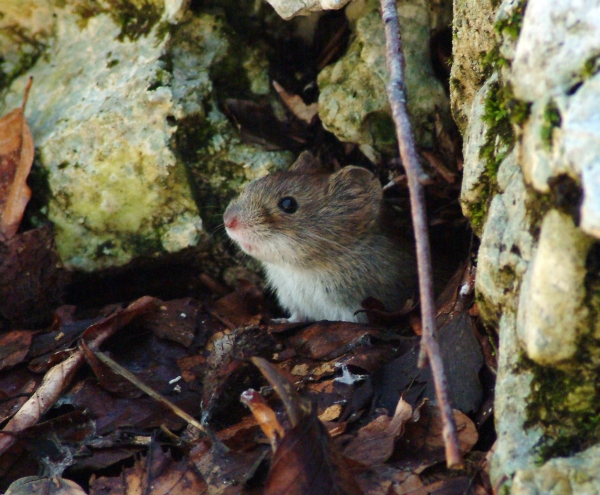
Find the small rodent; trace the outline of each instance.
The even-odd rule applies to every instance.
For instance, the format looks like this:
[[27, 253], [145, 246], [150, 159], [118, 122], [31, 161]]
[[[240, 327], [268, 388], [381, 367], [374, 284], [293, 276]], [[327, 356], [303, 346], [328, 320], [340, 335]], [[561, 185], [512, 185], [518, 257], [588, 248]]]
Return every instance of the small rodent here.
[[374, 297], [383, 303], [388, 311], [401, 310], [408, 299], [416, 299], [418, 292], [417, 271], [410, 236], [400, 236], [390, 221], [390, 212], [384, 202], [381, 184], [369, 170], [354, 166], [347, 166], [334, 173], [327, 173], [309, 153], [305, 152], [288, 171], [271, 174], [251, 182], [228, 206], [223, 217], [228, 235], [249, 255], [261, 261], [264, 266], [269, 285], [275, 290], [280, 305], [291, 313], [288, 322], [314, 320], [365, 321], [363, 314], [355, 315], [367, 297]]

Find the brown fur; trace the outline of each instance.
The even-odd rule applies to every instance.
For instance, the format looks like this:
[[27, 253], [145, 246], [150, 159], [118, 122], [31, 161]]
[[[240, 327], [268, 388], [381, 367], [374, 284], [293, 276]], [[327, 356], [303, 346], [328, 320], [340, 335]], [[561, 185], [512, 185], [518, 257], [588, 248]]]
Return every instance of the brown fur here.
[[[363, 168], [348, 166], [334, 173], [324, 173], [322, 166], [304, 163], [285, 172], [275, 173], [250, 183], [228, 207], [225, 215], [226, 219], [236, 218], [238, 225], [234, 232], [228, 231], [247, 253], [264, 262], [270, 282], [284, 307], [297, 315], [297, 319], [353, 319], [352, 314], [360, 308], [360, 301], [370, 296], [380, 299], [390, 311], [400, 309], [409, 298], [416, 296], [417, 278], [410, 237], [394, 231], [389, 221], [389, 214], [383, 200], [381, 185], [371, 172]], [[295, 198], [299, 206], [295, 213], [286, 213], [278, 207], [279, 200], [287, 196]], [[322, 301], [329, 298], [332, 310]]]

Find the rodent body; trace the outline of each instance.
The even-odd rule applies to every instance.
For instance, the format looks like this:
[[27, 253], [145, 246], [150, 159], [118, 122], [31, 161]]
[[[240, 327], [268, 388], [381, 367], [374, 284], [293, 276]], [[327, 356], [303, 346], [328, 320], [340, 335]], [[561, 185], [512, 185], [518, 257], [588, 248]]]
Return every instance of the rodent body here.
[[374, 175], [366, 169], [350, 166], [333, 173], [326, 173], [315, 163], [302, 157], [288, 172], [275, 173], [251, 182], [228, 207], [223, 218], [228, 235], [247, 253], [263, 263], [269, 284], [275, 290], [281, 306], [290, 312], [290, 321], [320, 320], [363, 321], [365, 317], [353, 314], [361, 308], [361, 302], [369, 296], [381, 301], [389, 311], [403, 309], [407, 299], [416, 298], [417, 290], [416, 266], [409, 239], [402, 239], [390, 224], [388, 211], [383, 200], [381, 185]]

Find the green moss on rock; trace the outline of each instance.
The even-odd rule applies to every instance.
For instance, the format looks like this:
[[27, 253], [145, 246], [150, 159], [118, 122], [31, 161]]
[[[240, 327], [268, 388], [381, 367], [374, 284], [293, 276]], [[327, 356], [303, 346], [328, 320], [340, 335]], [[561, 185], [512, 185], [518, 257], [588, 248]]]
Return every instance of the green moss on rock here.
[[[544, 432], [544, 437], [538, 448], [538, 454], [541, 462], [557, 457], [570, 456], [600, 442], [600, 330], [596, 328], [582, 336], [577, 346], [578, 351], [572, 365], [561, 369], [537, 364], [523, 354], [520, 361], [525, 368], [532, 371], [534, 378], [531, 385], [531, 394], [527, 404], [527, 416], [526, 427], [541, 426]], [[589, 310], [589, 321], [597, 326], [600, 319], [600, 244], [596, 243], [589, 251], [587, 259], [587, 275], [585, 280], [586, 294], [586, 305]]]
[[[600, 441], [600, 369], [590, 361], [589, 356], [582, 355], [578, 360], [577, 367], [569, 370], [562, 370], [551, 367], [540, 366], [523, 356], [523, 362], [533, 373], [534, 378], [531, 385], [531, 393], [527, 405], [527, 420], [524, 427], [541, 426], [544, 432], [544, 437], [538, 448], [538, 454], [541, 462], [560, 456], [569, 456], [582, 451]], [[584, 343], [591, 348], [599, 348], [600, 341], [595, 340]]]
[[120, 41], [135, 41], [141, 37], [149, 35], [153, 28], [160, 20], [162, 16], [164, 4], [161, 0], [79, 0], [75, 5], [75, 12], [79, 16], [80, 20], [79, 24], [81, 28], [85, 28], [89, 19], [101, 14], [106, 14], [110, 16], [116, 24], [120, 27], [120, 31], [116, 38]]
[[582, 73], [582, 78], [584, 81], [590, 78], [596, 74], [600, 69], [600, 56], [596, 55], [587, 59], [583, 66]]
[[550, 100], [546, 106], [543, 116], [543, 120], [540, 132], [541, 139], [546, 149], [551, 150], [553, 143], [553, 133], [554, 129], [560, 127], [562, 120], [559, 110], [556, 104], [553, 100]]
[[499, 19], [495, 25], [496, 31], [501, 34], [505, 34], [515, 40], [519, 37], [527, 4], [527, 0], [520, 0], [517, 6], [513, 8], [509, 16]]

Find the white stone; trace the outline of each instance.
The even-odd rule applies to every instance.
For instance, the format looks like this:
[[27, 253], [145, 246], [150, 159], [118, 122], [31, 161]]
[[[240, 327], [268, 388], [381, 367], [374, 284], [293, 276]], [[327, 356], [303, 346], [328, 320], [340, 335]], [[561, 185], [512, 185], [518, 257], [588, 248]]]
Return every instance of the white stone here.
[[481, 238], [481, 245], [479, 250], [476, 282], [476, 290], [480, 295], [479, 307], [483, 318], [492, 325], [496, 323], [501, 314], [510, 311], [516, 311], [520, 281], [527, 268], [532, 255], [534, 241], [528, 230], [530, 221], [524, 198], [527, 194], [521, 172], [516, 161], [515, 153], [511, 153], [502, 163], [498, 172], [498, 184], [501, 189], [491, 202]]
[[590, 57], [598, 55], [598, 32], [600, 32], [600, 0], [528, 0], [527, 6], [513, 62], [511, 79], [517, 96], [528, 101], [542, 99], [550, 93], [564, 92], [580, 81], [584, 65]]
[[600, 113], [598, 109], [600, 98], [600, 74], [596, 74], [593, 78], [587, 80], [575, 94], [569, 98], [567, 110], [563, 113], [558, 146], [562, 160], [569, 168], [580, 175], [583, 191], [583, 203], [581, 207], [581, 230], [595, 237], [600, 239]]
[[316, 12], [324, 10], [338, 10], [345, 6], [350, 0], [267, 0], [280, 16], [284, 19], [289, 19], [298, 15], [307, 15], [312, 12]]
[[[525, 429], [524, 425], [527, 419], [527, 406], [531, 390], [532, 372], [525, 367], [519, 366], [521, 350], [516, 334], [516, 321], [513, 313], [507, 312], [500, 318], [498, 331], [500, 349], [495, 392], [497, 399], [494, 404], [495, 422], [497, 437], [493, 452], [490, 475], [493, 480], [502, 480], [504, 475], [510, 476], [515, 470], [534, 466], [537, 457], [532, 453], [542, 436], [540, 428], [535, 426]], [[505, 493], [501, 489], [497, 493]]]
[[[57, 35], [48, 52], [27, 74], [15, 81], [5, 103], [9, 107], [20, 95], [30, 73], [34, 78], [26, 113], [31, 126], [39, 158], [47, 170], [52, 197], [49, 204], [49, 217], [55, 225], [57, 245], [67, 267], [88, 270], [124, 264], [139, 254], [150, 254], [162, 245], [161, 230], [184, 218], [191, 220], [190, 227], [202, 224], [182, 168], [168, 145], [176, 127], [168, 125], [167, 116], [181, 117], [181, 109], [173, 102], [172, 93], [163, 87], [147, 91], [160, 70], [166, 37], [158, 38], [154, 31], [135, 40], [119, 39], [121, 29], [108, 14], [90, 17], [84, 27], [68, 8], [56, 10]], [[190, 241], [199, 239], [201, 231], [189, 236], [168, 239], [170, 251], [191, 246]]]
[[594, 446], [581, 453], [568, 458], [558, 458], [550, 460], [540, 467], [531, 467], [524, 469], [519, 469], [514, 476], [511, 495], [596, 495], [600, 493], [600, 479], [598, 475], [600, 471], [600, 446]]
[[490, 86], [498, 81], [495, 75], [486, 81], [474, 97], [472, 106], [470, 110], [468, 122], [466, 129], [463, 148], [464, 162], [463, 180], [461, 186], [461, 192], [460, 199], [463, 212], [470, 219], [473, 215], [473, 207], [479, 205], [482, 191], [486, 183], [486, 170], [485, 163], [480, 157], [480, 150], [485, 143], [488, 126], [483, 122], [484, 108], [484, 102], [490, 90]]
[[586, 292], [584, 282], [587, 271], [585, 266], [587, 253], [592, 242], [591, 238], [583, 233], [574, 225], [571, 217], [556, 210], [550, 210], [543, 219], [538, 247], [530, 268], [525, 277], [520, 297], [517, 323], [518, 333], [525, 347], [528, 357], [542, 365], [552, 365], [561, 364], [573, 357], [577, 351], [578, 340], [583, 331], [589, 330], [588, 310], [585, 304]]

